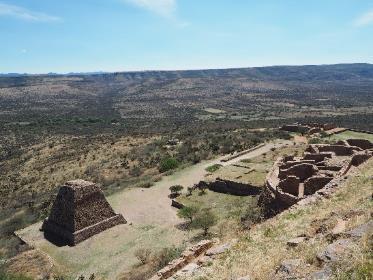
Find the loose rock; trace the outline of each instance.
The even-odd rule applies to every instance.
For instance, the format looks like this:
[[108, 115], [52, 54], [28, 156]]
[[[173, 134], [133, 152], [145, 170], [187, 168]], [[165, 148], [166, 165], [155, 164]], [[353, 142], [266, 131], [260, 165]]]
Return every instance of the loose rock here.
[[291, 247], [295, 247], [304, 242], [307, 240], [307, 237], [301, 236], [302, 237], [297, 237], [292, 239], [287, 242], [287, 245]]
[[206, 256], [213, 256], [221, 254], [225, 252], [229, 249], [230, 249], [231, 245], [227, 243], [219, 246], [215, 247], [214, 247], [210, 249], [206, 252]]

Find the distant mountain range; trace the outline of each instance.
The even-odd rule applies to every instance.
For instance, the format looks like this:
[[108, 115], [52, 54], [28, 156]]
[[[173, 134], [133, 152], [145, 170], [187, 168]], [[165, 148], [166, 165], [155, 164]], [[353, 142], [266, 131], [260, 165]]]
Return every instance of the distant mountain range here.
[[272, 66], [262, 67], [240, 68], [216, 69], [194, 70], [178, 70], [140, 71], [116, 72], [106, 72], [102, 71], [94, 72], [72, 72], [64, 74], [60, 74], [52, 72], [45, 74], [11, 73], [0, 73], [0, 77], [16, 77], [39, 76], [79, 76], [102, 75], [123, 75], [132, 78], [148, 78], [152, 77], [157, 78], [182, 78], [205, 77], [226, 77], [249, 76], [253, 78], [262, 79], [270, 78], [272, 80], [315, 80], [322, 79], [343, 80], [351, 78], [373, 78], [373, 64], [363, 63], [355, 63], [351, 64], [317, 65], [291, 66]]

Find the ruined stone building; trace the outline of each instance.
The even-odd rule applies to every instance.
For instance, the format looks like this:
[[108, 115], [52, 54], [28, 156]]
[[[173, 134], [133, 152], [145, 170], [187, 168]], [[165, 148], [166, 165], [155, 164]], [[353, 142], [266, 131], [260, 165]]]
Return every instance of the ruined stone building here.
[[328, 131], [333, 129], [337, 127], [336, 126], [332, 124], [326, 123], [328, 124], [310, 123], [293, 123], [295, 124], [283, 125], [280, 129], [282, 130], [292, 132], [312, 134], [319, 133], [323, 131]]
[[94, 183], [82, 180], [67, 181], [65, 185], [61, 186], [54, 202], [49, 216], [44, 222], [41, 229], [47, 234], [51, 235], [55, 238], [66, 241], [70, 245], [75, 245], [90, 237], [116, 225], [127, 223], [121, 214], [116, 214], [105, 198], [101, 189]]
[[310, 145], [306, 150], [303, 157], [286, 156], [277, 160], [266, 178], [266, 185], [260, 199], [261, 203], [265, 205], [267, 209], [271, 209], [275, 213], [287, 208], [308, 196], [311, 195], [329, 185], [339, 178], [345, 175], [353, 166], [357, 166], [364, 162], [373, 156], [373, 143], [367, 140], [361, 139], [350, 139], [345, 141], [341, 141], [333, 145], [325, 144]]

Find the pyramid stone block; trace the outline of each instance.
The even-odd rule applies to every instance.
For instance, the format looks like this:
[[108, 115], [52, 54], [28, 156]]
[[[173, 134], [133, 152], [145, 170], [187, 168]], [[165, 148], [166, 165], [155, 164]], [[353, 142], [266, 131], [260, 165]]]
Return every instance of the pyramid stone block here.
[[44, 222], [42, 226], [43, 231], [57, 239], [66, 241], [68, 244], [73, 246], [107, 229], [117, 225], [127, 223], [121, 214], [116, 214], [105, 198], [101, 189], [94, 183], [82, 180], [73, 180], [65, 183], [65, 185], [61, 186], [48, 218]]

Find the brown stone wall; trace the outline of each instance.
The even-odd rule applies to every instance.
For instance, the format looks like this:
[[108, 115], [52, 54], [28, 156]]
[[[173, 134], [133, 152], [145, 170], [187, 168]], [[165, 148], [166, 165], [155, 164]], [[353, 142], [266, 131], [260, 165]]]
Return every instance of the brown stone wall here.
[[366, 161], [370, 158], [372, 157], [372, 153], [358, 153], [353, 156], [351, 160], [351, 165], [356, 166], [358, 166]]
[[221, 179], [217, 178], [215, 181], [208, 184], [208, 188], [213, 191], [222, 193], [226, 193], [234, 195], [243, 196], [251, 195], [255, 195], [259, 193], [261, 189], [260, 187], [255, 186], [248, 184], [238, 182], [230, 181], [232, 180]]
[[181, 203], [176, 201], [177, 200], [172, 199], [171, 206], [176, 208], [179, 209], [183, 208], [185, 206]]
[[333, 177], [315, 176], [308, 178], [304, 183], [304, 193], [305, 195], [309, 195], [313, 194], [317, 191], [324, 187], [327, 184], [333, 179]]
[[322, 129], [318, 127], [315, 127], [311, 128], [308, 132], [308, 134], [312, 135], [313, 134], [318, 133], [322, 131]]
[[323, 161], [327, 158], [331, 158], [332, 156], [332, 154], [330, 153], [305, 153], [303, 158], [305, 159], [303, 160], [313, 160], [318, 163], [319, 162]]
[[351, 146], [337, 145], [319, 145], [318, 148], [320, 152], [333, 152], [338, 156], [350, 156], [357, 150], [361, 150], [360, 148], [350, 147]]
[[300, 159], [302, 160], [297, 160], [284, 162], [284, 163], [280, 165], [280, 168], [283, 169], [287, 169], [293, 166], [303, 163], [315, 164], [315, 160], [304, 160]]
[[280, 181], [279, 185], [277, 186], [284, 192], [289, 193], [295, 196], [298, 196], [299, 190], [300, 179], [295, 176], [288, 176], [288, 177]]
[[181, 255], [181, 257], [172, 261], [165, 267], [158, 271], [150, 280], [157, 280], [168, 279], [178, 271], [190, 263], [196, 258], [205, 252], [212, 247], [214, 243], [210, 240], [203, 240], [198, 243], [186, 249]]
[[373, 149], [373, 142], [372, 144], [369, 140], [363, 139], [349, 139], [345, 141], [349, 144], [349, 145], [358, 147], [364, 150]]
[[323, 127], [324, 130], [326, 131], [336, 128], [336, 125], [328, 123], [329, 124], [324, 124]]
[[291, 132], [298, 132], [303, 133], [307, 132], [310, 128], [309, 126], [299, 125], [300, 124], [295, 124], [293, 125], [283, 125], [281, 128], [281, 130], [283, 130]]
[[286, 177], [291, 175], [299, 178], [301, 182], [317, 173], [318, 170], [317, 167], [312, 164], [306, 163], [302, 163], [293, 166], [288, 169], [281, 169], [279, 172], [279, 178], [281, 179], [285, 179]]

